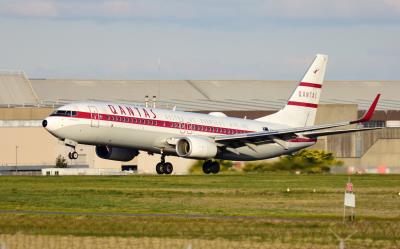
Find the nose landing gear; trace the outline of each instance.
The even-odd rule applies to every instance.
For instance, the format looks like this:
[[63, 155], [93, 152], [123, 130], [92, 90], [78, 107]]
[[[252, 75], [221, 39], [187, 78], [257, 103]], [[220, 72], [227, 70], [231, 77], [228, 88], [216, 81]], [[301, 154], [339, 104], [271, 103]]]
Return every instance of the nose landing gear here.
[[206, 160], [203, 164], [203, 171], [205, 174], [209, 174], [211, 173], [215, 174], [219, 173], [220, 169], [220, 165], [218, 161], [216, 161]]
[[79, 156], [77, 152], [75, 150], [73, 151], [68, 153], [68, 155], [69, 159], [74, 160], [78, 159]]
[[158, 174], [171, 174], [173, 171], [173, 165], [169, 162], [165, 162], [165, 156], [163, 153], [161, 156], [161, 162], [157, 163], [156, 168], [157, 175]]
[[74, 160], [78, 159], [79, 156], [77, 152], [76, 151], [76, 147], [78, 144], [77, 142], [67, 139], [64, 140], [64, 145], [69, 147], [72, 148], [73, 151], [69, 152], [68, 154], [68, 158], [72, 160]]

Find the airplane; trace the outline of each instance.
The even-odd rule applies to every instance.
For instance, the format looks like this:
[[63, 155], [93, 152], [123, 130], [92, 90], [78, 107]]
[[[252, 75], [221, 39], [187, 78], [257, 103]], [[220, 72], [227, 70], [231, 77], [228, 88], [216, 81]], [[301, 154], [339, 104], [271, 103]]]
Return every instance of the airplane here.
[[216, 159], [239, 161], [248, 161], [266, 159], [290, 154], [315, 144], [318, 137], [346, 133], [371, 130], [379, 128], [356, 128], [340, 130], [327, 130], [353, 124], [360, 124], [370, 120], [380, 98], [380, 93], [376, 96], [369, 109], [361, 119], [330, 124], [314, 125], [315, 119], [325, 74], [328, 56], [321, 54], [317, 54], [313, 62], [283, 108], [276, 113], [253, 120], [225, 116], [221, 113], [205, 114], [172, 110], [151, 108], [135, 105], [119, 103], [97, 102], [84, 102], [70, 103], [59, 108], [42, 121], [42, 125], [46, 130], [72, 149], [68, 156], [72, 159], [78, 159], [78, 154], [75, 149], [78, 144], [94, 145], [97, 156], [103, 159], [122, 161], [129, 161], [138, 155], [140, 151], [161, 155], [161, 161], [155, 166], [157, 174], [171, 174], [173, 170], [173, 165], [165, 160], [166, 156], [175, 156], [194, 159], [204, 160], [203, 169], [204, 174], [217, 174], [220, 170], [220, 165]]

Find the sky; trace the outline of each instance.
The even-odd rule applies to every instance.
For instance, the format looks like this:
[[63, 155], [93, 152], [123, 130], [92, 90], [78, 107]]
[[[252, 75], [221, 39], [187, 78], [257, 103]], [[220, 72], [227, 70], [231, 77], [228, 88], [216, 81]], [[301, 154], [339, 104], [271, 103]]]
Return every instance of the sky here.
[[317, 53], [329, 54], [329, 60], [326, 78], [330, 80], [400, 80], [400, 0], [181, 0], [107, 0], [0, 0], [0, 70], [24, 70], [30, 78], [125, 79], [166, 79], [265, 80], [299, 80]]

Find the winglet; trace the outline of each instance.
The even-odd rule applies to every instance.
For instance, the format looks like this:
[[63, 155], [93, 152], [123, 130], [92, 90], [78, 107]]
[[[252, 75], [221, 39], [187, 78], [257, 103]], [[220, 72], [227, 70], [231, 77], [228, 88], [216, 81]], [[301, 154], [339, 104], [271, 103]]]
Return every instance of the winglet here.
[[381, 94], [377, 94], [377, 95], [374, 100], [367, 112], [365, 113], [363, 117], [355, 121], [350, 122], [351, 124], [360, 123], [368, 121], [372, 118], [374, 112], [379, 100]]

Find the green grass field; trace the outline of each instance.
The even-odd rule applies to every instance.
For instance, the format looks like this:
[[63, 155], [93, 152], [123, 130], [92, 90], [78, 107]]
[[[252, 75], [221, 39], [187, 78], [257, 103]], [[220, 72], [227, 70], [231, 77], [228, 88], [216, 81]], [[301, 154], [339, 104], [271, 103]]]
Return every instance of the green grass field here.
[[[277, 248], [277, 244], [284, 248], [314, 248], [337, 248], [338, 243], [330, 229], [344, 236], [356, 230], [357, 232], [348, 243], [354, 248], [395, 248], [400, 247], [400, 175], [361, 175], [352, 177], [357, 203], [356, 222], [342, 224], [344, 186], [348, 176], [340, 175], [242, 174], [227, 175], [157, 176], [49, 177], [30, 177], [0, 176], [0, 210], [13, 210], [79, 212], [88, 213], [77, 215], [55, 214], [16, 214], [4, 213], [0, 214], [0, 235], [15, 234], [42, 236], [81, 236], [139, 238], [158, 240], [213, 241], [225, 241], [217, 247], [223, 248], [230, 243], [231, 247], [244, 247], [245, 243], [250, 243], [250, 248]], [[187, 217], [183, 216], [150, 216], [154, 214], [200, 215]], [[120, 213], [135, 214], [143, 214], [143, 216], [125, 216]], [[109, 216], [103, 214], [115, 214]]]

